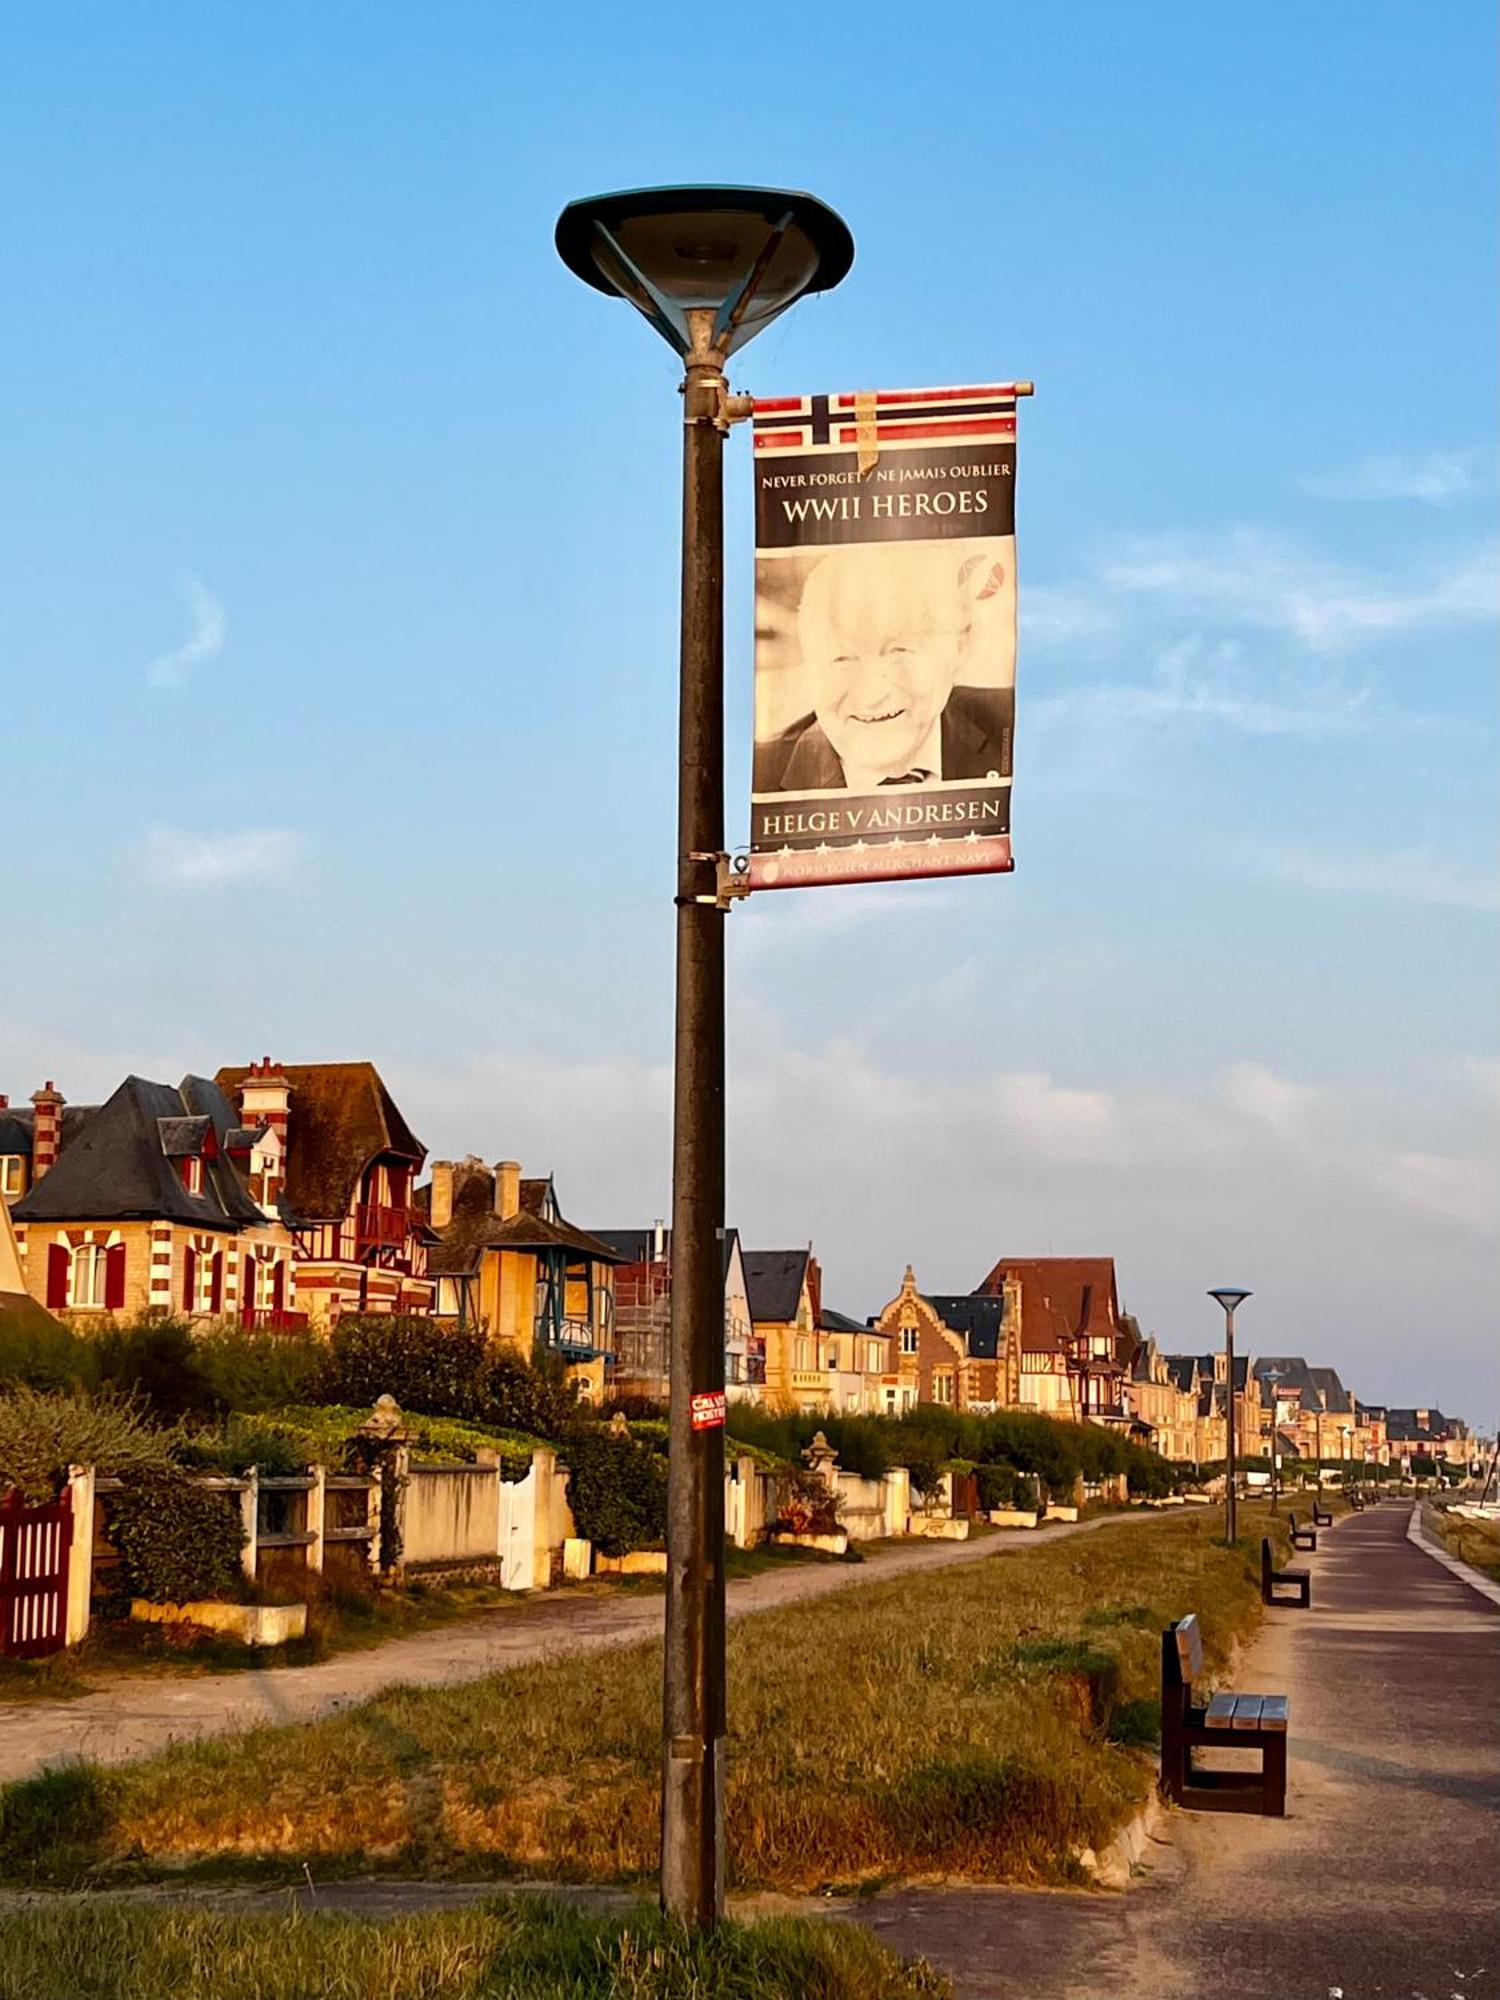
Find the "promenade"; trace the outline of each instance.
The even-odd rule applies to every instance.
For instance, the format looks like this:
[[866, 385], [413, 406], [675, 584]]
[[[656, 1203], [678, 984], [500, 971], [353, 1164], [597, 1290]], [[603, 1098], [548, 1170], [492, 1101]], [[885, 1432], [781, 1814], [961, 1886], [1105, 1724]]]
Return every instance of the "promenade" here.
[[1390, 1503], [1340, 1520], [1312, 1556], [1313, 1610], [1272, 1609], [1234, 1679], [1240, 1689], [1290, 1693], [1292, 1718], [1287, 1819], [1172, 1813], [1145, 1883], [1124, 1894], [1077, 1894], [977, 1888], [891, 1891], [850, 1914], [898, 1950], [924, 1953], [953, 1976], [959, 2000], [1459, 2000], [1500, 2000], [1500, 1608], [1408, 1539], [1409, 1506]]

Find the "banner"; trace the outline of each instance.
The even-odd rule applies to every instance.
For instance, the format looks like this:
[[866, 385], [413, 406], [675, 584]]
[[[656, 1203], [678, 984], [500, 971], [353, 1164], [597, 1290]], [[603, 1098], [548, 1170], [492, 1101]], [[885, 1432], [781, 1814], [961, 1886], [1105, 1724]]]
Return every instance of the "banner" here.
[[756, 400], [753, 425], [756, 498], [755, 726], [750, 881], [758, 889], [1009, 870], [1016, 616], [1014, 513], [1016, 385]]

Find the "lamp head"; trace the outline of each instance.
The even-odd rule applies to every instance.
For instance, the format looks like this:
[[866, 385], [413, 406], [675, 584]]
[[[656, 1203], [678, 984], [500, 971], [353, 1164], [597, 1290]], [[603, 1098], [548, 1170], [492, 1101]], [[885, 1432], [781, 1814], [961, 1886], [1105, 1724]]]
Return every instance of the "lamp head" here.
[[1215, 1299], [1227, 1313], [1232, 1313], [1238, 1305], [1253, 1295], [1249, 1290], [1234, 1288], [1219, 1288], [1209, 1291], [1207, 1295]]
[[584, 283], [632, 302], [680, 355], [701, 352], [721, 363], [805, 293], [831, 289], [847, 274], [855, 255], [852, 236], [840, 217], [816, 198], [797, 191], [710, 185], [629, 190], [573, 201], [561, 212], [554, 237], [560, 257]]

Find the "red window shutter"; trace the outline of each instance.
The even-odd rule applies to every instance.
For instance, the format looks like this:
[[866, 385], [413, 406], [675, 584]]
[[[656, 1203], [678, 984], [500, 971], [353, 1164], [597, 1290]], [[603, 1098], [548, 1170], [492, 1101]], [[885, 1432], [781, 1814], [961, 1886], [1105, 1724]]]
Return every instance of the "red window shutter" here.
[[66, 1308], [71, 1258], [68, 1248], [61, 1244], [52, 1244], [48, 1252], [46, 1305], [53, 1309]]
[[209, 1301], [209, 1310], [216, 1315], [220, 1312], [222, 1303], [224, 1260], [223, 1251], [213, 1253], [210, 1268]]
[[185, 1310], [192, 1312], [196, 1303], [197, 1277], [197, 1252], [190, 1246], [185, 1250], [184, 1261], [183, 1304]]
[[126, 1282], [126, 1247], [123, 1242], [109, 1246], [106, 1255], [105, 1286], [105, 1307], [110, 1310], [121, 1310], [125, 1304]]

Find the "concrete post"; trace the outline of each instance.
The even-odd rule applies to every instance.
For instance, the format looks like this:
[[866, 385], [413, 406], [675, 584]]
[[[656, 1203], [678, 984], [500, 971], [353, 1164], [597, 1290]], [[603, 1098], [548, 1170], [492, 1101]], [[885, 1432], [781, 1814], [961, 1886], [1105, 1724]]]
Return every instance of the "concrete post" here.
[[250, 1466], [240, 1493], [241, 1517], [245, 1540], [241, 1555], [242, 1570], [251, 1583], [256, 1582], [258, 1563], [259, 1477], [258, 1467]]
[[78, 1645], [86, 1635], [90, 1624], [95, 1510], [95, 1468], [74, 1465], [69, 1467], [68, 1488], [71, 1503], [72, 1539], [69, 1561], [65, 1632], [65, 1645]]
[[305, 1530], [315, 1538], [306, 1546], [306, 1564], [309, 1571], [315, 1574], [323, 1573], [325, 1562], [326, 1488], [327, 1470], [321, 1464], [311, 1468], [315, 1485], [306, 1493]]

